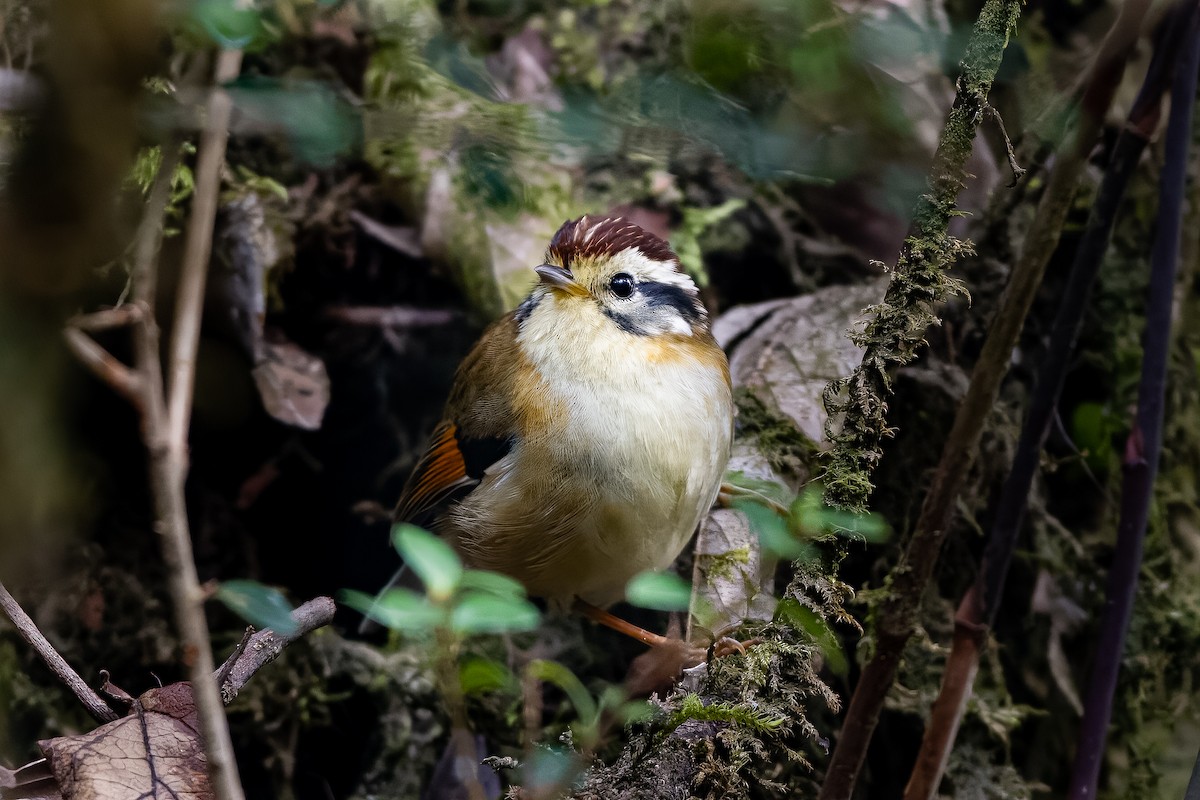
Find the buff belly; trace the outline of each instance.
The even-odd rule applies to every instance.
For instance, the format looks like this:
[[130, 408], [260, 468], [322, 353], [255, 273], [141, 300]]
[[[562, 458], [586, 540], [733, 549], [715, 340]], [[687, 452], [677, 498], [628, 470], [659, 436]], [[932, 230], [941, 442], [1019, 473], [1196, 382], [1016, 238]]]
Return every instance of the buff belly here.
[[[649, 409], [644, 397], [663, 397], [663, 385], [639, 392], [583, 391], [557, 400], [573, 419], [564, 429], [575, 436], [527, 436], [515, 450], [489, 470], [480, 485], [446, 518], [443, 531], [473, 567], [500, 571], [522, 581], [531, 595], [546, 598], [556, 605], [568, 605], [576, 596], [602, 607], [622, 598], [629, 579], [642, 571], [664, 569], [678, 556], [717, 494], [727, 459], [731, 434], [731, 399], [722, 375], [716, 372], [673, 385], [687, 391]], [[607, 443], [601, 451], [594, 446], [597, 441]]]

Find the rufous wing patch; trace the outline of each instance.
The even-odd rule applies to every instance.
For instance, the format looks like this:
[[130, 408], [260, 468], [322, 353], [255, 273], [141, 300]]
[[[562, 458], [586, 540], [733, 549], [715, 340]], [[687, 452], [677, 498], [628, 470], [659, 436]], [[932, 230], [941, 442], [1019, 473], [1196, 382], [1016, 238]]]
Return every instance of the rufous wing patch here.
[[468, 475], [466, 464], [456, 433], [457, 429], [455, 423], [447, 421], [440, 424], [435, 430], [425, 452], [415, 467], [405, 487], [394, 514], [394, 520], [426, 525], [432, 515], [443, 503], [464, 493], [477, 484], [478, 480]]

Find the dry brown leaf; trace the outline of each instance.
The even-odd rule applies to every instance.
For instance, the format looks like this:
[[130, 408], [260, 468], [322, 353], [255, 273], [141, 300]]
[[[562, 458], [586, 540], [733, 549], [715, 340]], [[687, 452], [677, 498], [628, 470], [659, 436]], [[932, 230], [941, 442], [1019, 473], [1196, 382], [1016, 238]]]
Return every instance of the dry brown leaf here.
[[38, 745], [49, 761], [64, 800], [137, 800], [141, 798], [168, 800], [210, 800], [212, 796], [207, 775], [207, 766], [190, 684], [177, 683], [146, 692], [137, 699], [129, 715], [84, 734], [41, 741]]
[[253, 370], [252, 374], [266, 410], [271, 416], [284, 423], [309, 430], [319, 430], [330, 396], [330, 383], [323, 361], [289, 341], [275, 342], [264, 340], [261, 345], [261, 360]]
[[731, 347], [730, 364], [734, 385], [748, 387], [767, 406], [789, 417], [803, 434], [815, 442], [824, 441], [824, 425], [827, 415], [822, 402], [822, 394], [829, 381], [849, 375], [861, 360], [862, 350], [845, 335], [862, 317], [862, 310], [883, 297], [885, 281], [881, 280], [857, 286], [834, 286], [797, 298], [732, 309], [714, 323], [714, 335], [724, 347]]
[[64, 800], [46, 759], [39, 759], [12, 771], [0, 765], [0, 800]]

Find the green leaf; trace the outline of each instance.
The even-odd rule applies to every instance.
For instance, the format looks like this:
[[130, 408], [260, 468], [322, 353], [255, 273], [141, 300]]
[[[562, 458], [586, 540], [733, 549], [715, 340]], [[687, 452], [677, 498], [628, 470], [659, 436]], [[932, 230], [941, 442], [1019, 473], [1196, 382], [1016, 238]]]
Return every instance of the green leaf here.
[[534, 605], [524, 599], [477, 592], [471, 592], [463, 595], [456, 603], [451, 613], [451, 628], [461, 633], [496, 633], [532, 630], [539, 624], [540, 613]]
[[258, 628], [269, 628], [282, 635], [287, 636], [294, 634], [297, 629], [297, 623], [291, 618], [292, 607], [279, 590], [251, 580], [232, 580], [221, 583], [214, 597], [236, 614]]
[[392, 533], [394, 545], [405, 561], [422, 580], [430, 597], [438, 601], [447, 599], [457, 586], [463, 572], [460, 558], [447, 543], [421, 528], [402, 522], [394, 527]]
[[775, 615], [777, 619], [783, 619], [795, 628], [807, 634], [814, 642], [824, 655], [826, 664], [833, 673], [844, 678], [848, 670], [848, 662], [839, 640], [825, 619], [811, 609], [792, 599], [784, 599], [778, 604]]
[[559, 796], [574, 783], [584, 769], [578, 755], [566, 750], [536, 747], [528, 758], [523, 760], [520, 772], [520, 784], [524, 792], [536, 797]]
[[595, 720], [599, 712], [595, 701], [579, 679], [569, 668], [555, 661], [537, 659], [530, 662], [526, 668], [526, 674], [535, 679], [556, 685], [568, 696], [580, 718], [586, 724]]
[[630, 603], [641, 607], [665, 611], [679, 611], [688, 609], [691, 593], [691, 585], [674, 573], [646, 571], [634, 576], [626, 585], [626, 600]]
[[746, 515], [751, 530], [758, 536], [761, 547], [765, 555], [779, 559], [793, 560], [798, 559], [810, 560], [816, 556], [814, 549], [809, 545], [798, 540], [789, 533], [787, 525], [774, 511], [753, 500], [738, 500], [733, 503], [733, 507]]
[[232, 0], [201, 0], [192, 5], [191, 17], [208, 36], [219, 46], [226, 49], [244, 49], [251, 45], [263, 32], [260, 14], [252, 8], [244, 7]]
[[463, 693], [467, 695], [506, 690], [515, 691], [517, 687], [517, 679], [507, 667], [491, 659], [479, 658], [470, 658], [461, 664], [459, 670], [460, 683]]
[[462, 574], [457, 586], [458, 590], [473, 590], [504, 597], [525, 598], [526, 592], [522, 584], [509, 576], [494, 572], [478, 570], [466, 570]]
[[793, 502], [790, 512], [791, 521], [803, 532], [813, 535], [828, 533], [864, 540], [871, 543], [882, 543], [890, 537], [890, 527], [879, 514], [858, 514], [829, 507], [823, 501], [823, 491], [819, 485], [813, 483]]
[[391, 589], [377, 597], [360, 592], [348, 590], [341, 593], [340, 598], [343, 603], [386, 627], [407, 633], [419, 633], [428, 631], [444, 623], [447, 613], [424, 597], [406, 589]]

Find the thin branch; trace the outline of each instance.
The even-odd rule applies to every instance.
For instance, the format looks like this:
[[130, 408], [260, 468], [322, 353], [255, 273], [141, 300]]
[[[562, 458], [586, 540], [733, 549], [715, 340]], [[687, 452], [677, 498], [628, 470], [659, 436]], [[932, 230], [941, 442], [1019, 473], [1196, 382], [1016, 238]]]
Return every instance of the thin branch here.
[[126, 304], [110, 309], [104, 309], [90, 313], [77, 315], [68, 321], [67, 325], [87, 332], [98, 332], [131, 325], [141, 320], [141, 309], [135, 306]]
[[259, 669], [275, 660], [286, 646], [314, 630], [331, 624], [336, 610], [335, 602], [330, 597], [319, 597], [305, 603], [293, 611], [291, 616], [297, 627], [295, 631], [286, 635], [267, 629], [254, 633], [245, 640], [217, 671], [220, 692], [225, 704], [232, 702], [240, 691]]
[[240, 70], [242, 55], [241, 50], [222, 50], [218, 56], [214, 79], [217, 87], [210, 97], [195, 170], [195, 190], [186, 236], [184, 257], [178, 290], [176, 318], [172, 332], [169, 376], [167, 434], [168, 442], [185, 444], [192, 402], [196, 354], [199, 341], [200, 321], [219, 192], [220, 173], [224, 160], [232, 108], [231, 98], [219, 86], [236, 78]]
[[[133, 268], [133, 303], [142, 310], [143, 322], [134, 329], [134, 348], [144, 389], [142, 426], [146, 447], [150, 454], [150, 483], [155, 506], [155, 531], [159, 534], [175, 611], [175, 622], [188, 655], [193, 689], [215, 800], [242, 800], [242, 791], [220, 694], [212, 677], [212, 653], [204, 610], [204, 596], [196, 572], [184, 498], [184, 484], [187, 474], [187, 415], [191, 408], [192, 372], [204, 293], [204, 272], [208, 259], [229, 111], [229, 97], [219, 90], [211, 96], [208, 127], [200, 140], [191, 222], [188, 226], [187, 253], [176, 310], [175, 332], [176, 346], [172, 361], [174, 389], [189, 395], [176, 404], [176, 424], [168, 417], [160, 357], [160, 333], [155, 315], [156, 261], [170, 185], [179, 151], [178, 142], [166, 147], [139, 232]], [[218, 55], [217, 81], [228, 80], [240, 62], [240, 52]], [[189, 343], [191, 348], [181, 355], [180, 342]]]
[[63, 335], [68, 348], [77, 359], [90, 371], [132, 404], [140, 413], [143, 394], [140, 377], [79, 328], [68, 326], [63, 329]]
[[1012, 179], [1007, 188], [1015, 188], [1022, 177], [1026, 174], [1027, 170], [1019, 166], [1013, 145], [1005, 127], [1000, 113], [989, 104], [985, 109], [988, 115], [996, 124], [1002, 137], [1006, 152], [1007, 159], [1012, 173]]
[[24, 611], [4, 586], [0, 582], [0, 609], [12, 622], [21, 637], [30, 644], [51, 670], [76, 696], [94, 718], [101, 722], [112, 722], [120, 717], [88, 685], [40, 632], [33, 621]]
[[1178, 263], [1194, 104], [1200, 68], [1200, 16], [1192, 17], [1184, 57], [1178, 61], [1173, 82], [1160, 187], [1156, 237], [1151, 257], [1151, 275], [1147, 301], [1143, 359], [1135, 424], [1127, 441], [1117, 542], [1109, 576], [1106, 605], [1100, 628], [1100, 640], [1087, 696], [1068, 798], [1075, 800], [1095, 798], [1112, 712], [1112, 706], [1142, 560], [1142, 547], [1149, 516], [1161, 450], [1167, 372], [1170, 350], [1173, 296]]
[[[155, 517], [154, 528], [160, 536], [178, 630], [186, 652], [198, 716], [204, 737], [210, 779], [216, 800], [242, 800], [243, 796], [221, 697], [212, 678], [213, 658], [203, 605], [205, 596], [199, 584], [192, 551], [184, 492], [187, 469], [187, 425], [206, 270], [211, 237], [229, 108], [229, 97], [219, 90], [213, 93], [208, 110], [208, 127], [202, 136], [184, 266], [176, 305], [175, 346], [171, 363], [174, 419], [168, 414], [159, 351], [160, 334], [154, 312], [156, 277], [155, 264], [161, 230], [162, 214], [178, 148], [170, 148], [163, 161], [148, 204], [156, 215], [147, 214], [140, 229], [133, 275], [134, 303], [143, 310], [143, 320], [135, 330], [136, 359], [143, 386], [143, 435], [150, 457], [150, 478]], [[240, 64], [239, 52], [222, 52], [218, 58], [217, 80], [229, 80], [230, 70]]]
[[976, 583], [964, 596], [956, 613], [953, 643], [943, 671], [942, 684], [923, 737], [920, 751], [904, 796], [908, 800], [933, 797], [938, 788], [970, 695], [983, 645], [995, 620], [1043, 446], [1057, 417], [1056, 410], [1091, 291], [1097, 277], [1128, 184], [1157, 125], [1161, 103], [1178, 50], [1179, 41], [1195, 6], [1184, 2], [1167, 15], [1140, 93], [1115, 145], [1076, 254], [1013, 461], [997, 506], [996, 515]]
[[959, 493], [974, 461], [983, 427], [1011, 361], [1011, 355], [1049, 260], [1055, 248], [1087, 156], [1099, 134], [1104, 114], [1096, 112], [1110, 103], [1128, 54], [1136, 39], [1116, 27], [1130, 24], [1137, 31], [1150, 0], [1127, 0], [1109, 36], [1129, 42], [1129, 47], [1114, 51], [1104, 46], [1100, 52], [1112, 53], [1117, 62], [1095, 61], [1090, 71], [1095, 79], [1111, 82], [1101, 87], [1090, 86], [1072, 145], [1063, 153], [1052, 173], [998, 311], [992, 321], [966, 393], [958, 409], [912, 535], [890, 577], [890, 591], [878, 610], [875, 632], [876, 649], [859, 677], [820, 796], [821, 800], [849, 800], [887, 697], [895, 680], [903, 651], [916, 626], [921, 601], [934, 570], [954, 513]]
[[398, 306], [377, 307], [373, 306], [330, 306], [321, 313], [324, 319], [349, 325], [369, 327], [410, 328], [436, 327], [451, 323], [460, 316], [455, 311]]

